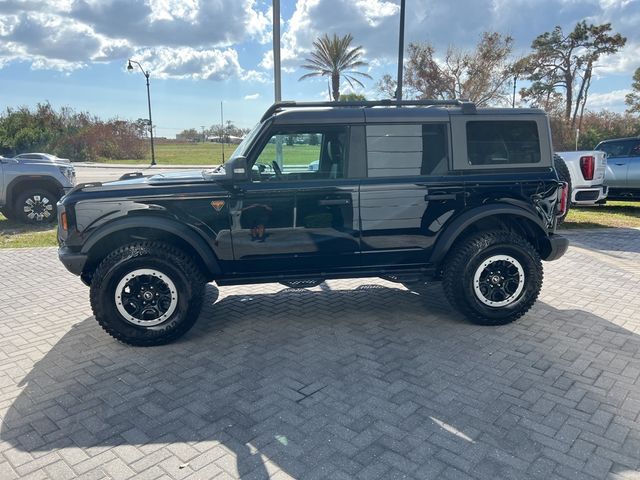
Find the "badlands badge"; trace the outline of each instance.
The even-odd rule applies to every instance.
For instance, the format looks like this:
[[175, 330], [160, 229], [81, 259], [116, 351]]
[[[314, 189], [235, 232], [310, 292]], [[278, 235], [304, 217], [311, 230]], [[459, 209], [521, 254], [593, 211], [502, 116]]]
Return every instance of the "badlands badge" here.
[[225, 203], [225, 201], [221, 200], [212, 200], [210, 204], [215, 210], [219, 212], [224, 207]]

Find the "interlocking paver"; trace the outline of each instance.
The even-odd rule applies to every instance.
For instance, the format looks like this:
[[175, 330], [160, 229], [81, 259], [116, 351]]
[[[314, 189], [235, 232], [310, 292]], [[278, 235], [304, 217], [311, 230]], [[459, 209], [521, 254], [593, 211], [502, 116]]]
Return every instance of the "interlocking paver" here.
[[539, 303], [515, 324], [493, 328], [473, 326], [450, 309], [437, 283], [415, 292], [379, 279], [329, 281], [309, 290], [294, 290], [275, 284], [216, 288], [208, 285], [204, 310], [195, 328], [184, 339], [164, 347], [144, 349], [122, 346], [103, 333], [91, 316], [86, 288], [57, 262], [55, 249], [1, 250], [0, 264], [0, 477], [8, 478], [296, 478], [640, 478], [640, 230], [569, 232], [573, 246], [562, 260], [545, 265], [545, 282]]

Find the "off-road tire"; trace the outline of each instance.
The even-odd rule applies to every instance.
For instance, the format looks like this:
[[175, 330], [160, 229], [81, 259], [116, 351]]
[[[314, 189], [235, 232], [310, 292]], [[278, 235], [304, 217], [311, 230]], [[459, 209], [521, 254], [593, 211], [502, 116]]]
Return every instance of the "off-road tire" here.
[[[43, 189], [30, 189], [18, 194], [13, 205], [11, 214], [12, 218], [21, 222], [30, 224], [43, 225], [49, 224], [57, 220], [57, 209], [56, 205], [60, 197], [47, 190]], [[29, 217], [29, 212], [25, 212], [25, 208], [29, 199], [39, 199], [38, 202], [47, 203], [44, 207], [46, 210], [41, 219], [39, 216]]]
[[558, 226], [563, 223], [570, 209], [571, 204], [572, 192], [572, 184], [569, 170], [564, 160], [558, 155], [554, 155], [554, 166], [558, 175], [560, 181], [566, 182], [568, 185], [567, 200], [566, 211], [562, 216], [558, 216], [557, 221]]
[[[94, 273], [90, 287], [90, 301], [95, 318], [103, 329], [114, 338], [126, 344], [137, 346], [152, 346], [170, 343], [185, 334], [195, 323], [200, 312], [204, 295], [205, 279], [201, 272], [192, 259], [181, 250], [161, 242], [147, 241], [132, 243], [121, 247], [109, 254], [99, 265]], [[177, 293], [177, 305], [171, 315], [161, 323], [151, 326], [134, 325], [121, 314], [116, 303], [116, 290], [120, 282], [131, 273], [140, 269], [152, 269], [166, 276], [175, 285]]]
[[[443, 268], [443, 288], [449, 303], [476, 324], [483, 325], [502, 325], [515, 321], [526, 313], [535, 302], [541, 290], [543, 279], [543, 270], [540, 256], [534, 247], [525, 239], [519, 235], [508, 231], [483, 231], [464, 238], [456, 243], [449, 253]], [[474, 289], [474, 275], [489, 258], [502, 255], [511, 257], [518, 261], [524, 272], [524, 283], [520, 296], [514, 295], [512, 303], [498, 307], [491, 307], [480, 301]]]

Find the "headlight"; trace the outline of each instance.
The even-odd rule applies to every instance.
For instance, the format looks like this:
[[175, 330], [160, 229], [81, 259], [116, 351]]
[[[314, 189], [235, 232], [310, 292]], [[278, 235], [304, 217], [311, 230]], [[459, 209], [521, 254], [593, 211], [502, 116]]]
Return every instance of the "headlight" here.
[[74, 167], [70, 166], [61, 166], [63, 167], [59, 167], [60, 172], [72, 183], [76, 182], [75, 181], [75, 176], [76, 176]]

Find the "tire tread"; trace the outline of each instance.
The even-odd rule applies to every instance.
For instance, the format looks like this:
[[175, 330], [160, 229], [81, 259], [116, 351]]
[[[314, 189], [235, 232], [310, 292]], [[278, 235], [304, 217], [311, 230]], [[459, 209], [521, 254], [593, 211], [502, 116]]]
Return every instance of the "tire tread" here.
[[[518, 234], [504, 230], [497, 230], [493, 231], [483, 231], [460, 240], [453, 246], [445, 263], [443, 271], [443, 288], [448, 301], [452, 306], [460, 311], [474, 323], [482, 325], [500, 325], [513, 322], [527, 313], [538, 298], [543, 281], [543, 271], [541, 267], [541, 259], [539, 254], [532, 244]], [[459, 286], [459, 280], [463, 275], [464, 270], [470, 259], [474, 254], [490, 246], [500, 243], [518, 246], [526, 250], [532, 256], [534, 261], [539, 268], [540, 275], [535, 277], [535, 295], [520, 309], [514, 310], [512, 314], [498, 319], [489, 319], [470, 306]]]
[[[102, 329], [115, 339], [126, 344], [143, 347], [161, 345], [169, 343], [186, 333], [196, 321], [202, 306], [206, 281], [201, 271], [188, 255], [181, 250], [171, 245], [157, 241], [141, 241], [124, 245], [113, 251], [102, 260], [93, 274], [90, 292], [90, 302], [95, 317]], [[171, 259], [183, 272], [190, 283], [192, 293], [186, 318], [179, 326], [168, 333], [164, 333], [160, 336], [137, 337], [133, 338], [125, 335], [112, 326], [106, 314], [102, 312], [100, 306], [101, 282], [109, 271], [122, 260], [145, 256], [160, 256]]]

